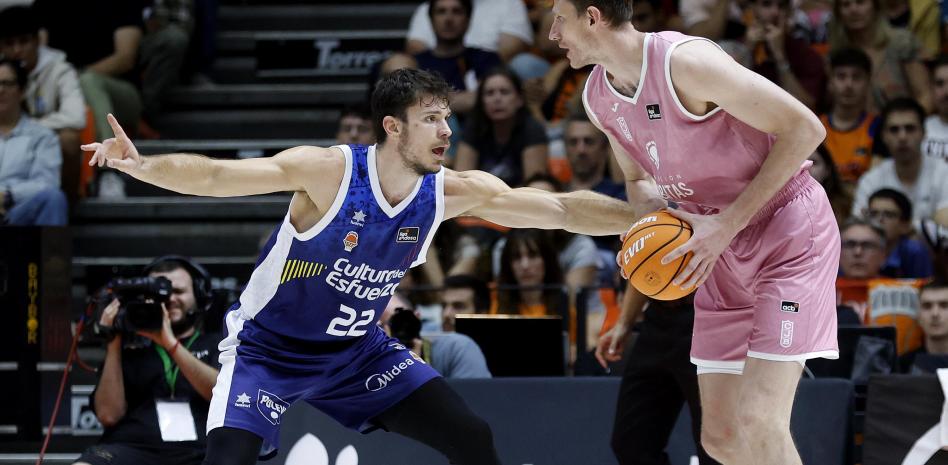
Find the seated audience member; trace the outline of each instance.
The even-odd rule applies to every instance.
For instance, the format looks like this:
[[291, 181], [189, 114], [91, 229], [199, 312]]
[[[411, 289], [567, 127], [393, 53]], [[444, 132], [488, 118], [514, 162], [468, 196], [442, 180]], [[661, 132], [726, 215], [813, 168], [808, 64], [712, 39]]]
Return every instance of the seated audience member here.
[[[464, 45], [497, 53], [505, 63], [515, 56], [525, 50], [532, 44], [533, 34], [527, 14], [526, 8], [521, 0], [473, 0], [473, 10], [470, 16], [470, 26], [464, 37]], [[406, 53], [415, 54], [435, 47], [436, 40], [429, 14], [429, 2], [424, 2], [414, 11], [407, 35]]]
[[849, 216], [852, 203], [852, 196], [848, 193], [843, 188], [837, 171], [829, 152], [826, 148], [825, 144], [821, 144], [808, 158], [812, 163], [809, 169], [810, 174], [815, 180], [821, 184], [829, 200], [838, 224], [843, 224], [845, 220]]
[[552, 242], [543, 231], [531, 229], [514, 229], [509, 233], [501, 254], [499, 275], [497, 279], [497, 299], [492, 303], [491, 314], [515, 314], [531, 316], [552, 315], [564, 315], [564, 295], [558, 287], [565, 284], [562, 271]]
[[[75, 465], [103, 465], [125, 463], [148, 465], [199, 465], [204, 461], [206, 442], [206, 426], [212, 390], [219, 374], [218, 345], [221, 335], [204, 332], [204, 318], [212, 298], [210, 277], [204, 268], [183, 257], [165, 256], [157, 259], [143, 270], [149, 277], [169, 279], [172, 290], [168, 303], [162, 304], [164, 317], [161, 329], [131, 333], [112, 331], [95, 391], [91, 396], [91, 404], [105, 431], [97, 444], [86, 449], [78, 459]], [[98, 324], [106, 328], [113, 327], [121, 302], [113, 298], [104, 309]], [[228, 399], [250, 409], [257, 398], [255, 391]], [[158, 420], [164, 415], [181, 415], [179, 424], [166, 424]], [[190, 406], [182, 412], [171, 399]], [[191, 431], [190, 438], [182, 437], [187, 430]]]
[[902, 97], [913, 98], [921, 104], [923, 108], [932, 108], [928, 74], [922, 60], [921, 47], [917, 39], [908, 31], [901, 29], [895, 29], [890, 26], [882, 10], [881, 0], [833, 0], [833, 16], [829, 28], [829, 45], [831, 51], [854, 46], [864, 51], [872, 60], [873, 73], [870, 80], [870, 111], [877, 111], [885, 106], [891, 100]]
[[[514, 70], [523, 82], [526, 105], [532, 116], [538, 121], [545, 124], [553, 134], [557, 131], [559, 123], [570, 114], [583, 111], [582, 101], [582, 92], [586, 80], [592, 69], [592, 65], [576, 69], [570, 66], [564, 50], [556, 42], [549, 40], [548, 35], [554, 16], [550, 11], [543, 19], [542, 29], [537, 32], [537, 53], [542, 54], [541, 57], [533, 56], [533, 61], [538, 63], [528, 69]], [[520, 64], [526, 63], [523, 53], [515, 60]]]
[[143, 115], [147, 121], [153, 121], [160, 115], [169, 93], [175, 85], [179, 83], [195, 26], [194, 9], [194, 0], [139, 0], [144, 2], [145, 7], [143, 11], [144, 31], [139, 50], [139, 64], [142, 69], [141, 80]]
[[422, 338], [421, 331], [422, 323], [409, 301], [400, 293], [396, 292], [389, 301], [378, 323], [388, 335], [397, 339], [446, 378], [490, 378], [491, 374], [487, 366], [485, 357], [476, 342], [466, 335], [454, 332], [427, 335]]
[[897, 331], [897, 353], [905, 353], [919, 347], [921, 340], [921, 332], [916, 321], [918, 288], [923, 284], [925, 280], [913, 279], [894, 279], [882, 277], [881, 272], [887, 255], [885, 249], [886, 239], [884, 229], [863, 220], [854, 218], [847, 221], [841, 228], [840, 276], [836, 280], [837, 296], [837, 304], [851, 307], [866, 324], [895, 326]]
[[23, 92], [27, 82], [27, 72], [18, 62], [3, 58], [0, 62], [0, 135], [0, 154], [0, 216], [5, 224], [21, 226], [37, 225], [46, 226], [59, 226], [67, 224], [68, 212], [66, 198], [59, 189], [62, 157], [58, 138], [52, 130], [43, 126], [22, 112]]
[[718, 42], [730, 39], [738, 39], [745, 27], [743, 23], [741, 4], [735, 0], [682, 0], [679, 4], [679, 10], [685, 34], [707, 38], [713, 41]]
[[930, 278], [933, 274], [933, 264], [931, 255], [924, 244], [912, 238], [912, 204], [905, 195], [892, 189], [881, 189], [870, 196], [867, 211], [865, 215], [869, 220], [882, 228], [886, 232], [888, 256], [880, 274], [888, 277], [897, 278]]
[[429, 15], [436, 38], [435, 46], [414, 55], [418, 64], [418, 68], [438, 73], [457, 91], [451, 98], [451, 108], [454, 112], [466, 113], [474, 107], [478, 84], [488, 72], [501, 64], [500, 58], [495, 52], [465, 46], [462, 39], [468, 28], [472, 8], [471, 0], [434, 0], [429, 3]]
[[476, 277], [468, 275], [448, 275], [444, 281], [442, 295], [442, 331], [447, 332], [455, 332], [456, 314], [481, 314], [488, 313], [490, 309], [490, 293], [486, 283]]
[[900, 357], [900, 366], [903, 372], [910, 373], [932, 373], [941, 368], [948, 368], [948, 284], [944, 281], [936, 281], [922, 286], [919, 296], [920, 306], [918, 313], [919, 324], [924, 334], [923, 343], [921, 347]]
[[891, 27], [909, 31], [919, 42], [921, 49], [919, 53], [926, 61], [937, 55], [941, 48], [941, 12], [938, 0], [886, 0], [884, 4], [885, 15]]
[[117, 0], [90, 0], [80, 1], [36, 0], [34, 6], [48, 37], [48, 46], [65, 51], [68, 61], [80, 70], [79, 79], [83, 94], [95, 118], [96, 140], [102, 140], [113, 136], [106, 114], [113, 113], [127, 133], [135, 135], [142, 111], [142, 101], [135, 84], [139, 77], [134, 73], [139, 56], [138, 52], [143, 33], [142, 24], [143, 5], [139, 1]]
[[499, 68], [489, 72], [478, 89], [478, 95], [474, 110], [469, 116], [457, 154], [455, 169], [459, 171], [477, 169], [489, 172], [500, 178], [510, 185], [520, 185], [531, 176], [547, 173], [548, 150], [547, 145], [548, 141], [544, 127], [532, 117], [526, 109], [520, 80], [508, 69]]
[[933, 98], [934, 113], [925, 119], [925, 136], [922, 149], [923, 154], [930, 157], [941, 159], [948, 162], [948, 55], [944, 54], [939, 56], [932, 66], [932, 84], [931, 91]]
[[372, 125], [371, 112], [369, 108], [365, 105], [353, 105], [343, 109], [339, 120], [335, 139], [337, 144], [353, 144], [370, 145], [375, 143], [376, 139]]
[[608, 175], [607, 170], [611, 154], [607, 138], [588, 118], [585, 112], [578, 112], [571, 115], [566, 121], [564, 131], [564, 140], [567, 157], [571, 171], [570, 182], [564, 187], [564, 191], [590, 190], [622, 200], [626, 199], [625, 185], [613, 181]]
[[820, 116], [826, 131], [825, 146], [831, 156], [843, 188], [851, 195], [860, 176], [872, 166], [873, 156], [873, 142], [878, 125], [877, 117], [868, 111], [869, 81], [871, 74], [871, 60], [862, 50], [854, 48], [843, 48], [833, 52], [830, 57], [830, 73], [828, 83], [828, 90], [833, 102], [828, 111]]
[[779, 86], [813, 110], [822, 100], [826, 82], [826, 78], [822, 59], [804, 40], [791, 36], [791, 25], [790, 21], [792, 12], [791, 0], [750, 0], [751, 19], [745, 37], [745, 45], [750, 52], [750, 63], [745, 64], [751, 69]]
[[948, 177], [948, 164], [942, 160], [921, 156], [921, 142], [924, 135], [923, 124], [925, 116], [922, 107], [916, 102], [910, 99], [895, 99], [888, 104], [882, 114], [880, 124], [880, 134], [892, 158], [883, 161], [863, 175], [858, 182], [852, 210], [852, 215], [860, 215], [867, 206], [869, 196], [880, 189], [889, 188], [902, 192], [909, 198], [913, 206], [913, 222], [916, 226], [923, 218], [931, 218], [943, 225], [948, 226], [948, 185], [945, 181]]
[[76, 70], [67, 62], [65, 53], [40, 44], [39, 31], [39, 21], [34, 10], [26, 6], [18, 5], [9, 7], [0, 12], [0, 50], [5, 58], [17, 61], [25, 68], [29, 75], [24, 94], [24, 102], [28, 115], [44, 126], [54, 131], [58, 135], [63, 159], [61, 174], [62, 188], [71, 199], [77, 198], [80, 190], [79, 182], [81, 158], [80, 142], [80, 132], [86, 125], [86, 109]]

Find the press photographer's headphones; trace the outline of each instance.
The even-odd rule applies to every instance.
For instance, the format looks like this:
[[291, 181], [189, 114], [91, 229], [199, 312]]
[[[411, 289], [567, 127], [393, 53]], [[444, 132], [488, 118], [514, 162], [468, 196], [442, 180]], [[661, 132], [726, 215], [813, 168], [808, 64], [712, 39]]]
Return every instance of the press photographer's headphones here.
[[192, 286], [195, 297], [197, 310], [200, 314], [206, 312], [209, 308], [212, 302], [212, 290], [211, 275], [204, 267], [187, 257], [178, 255], [166, 255], [157, 258], [149, 264], [143, 270], [145, 274], [151, 273], [155, 268], [164, 263], [172, 262], [183, 268], [188, 272], [192, 279]]

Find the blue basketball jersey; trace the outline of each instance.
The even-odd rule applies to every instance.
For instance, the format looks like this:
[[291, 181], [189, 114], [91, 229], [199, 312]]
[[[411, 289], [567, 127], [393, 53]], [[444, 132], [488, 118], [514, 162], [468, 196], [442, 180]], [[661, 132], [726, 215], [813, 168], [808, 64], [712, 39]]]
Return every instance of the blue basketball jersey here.
[[376, 324], [394, 290], [409, 268], [423, 263], [429, 246], [444, 214], [443, 190], [444, 170], [421, 177], [410, 195], [397, 205], [391, 206], [382, 194], [377, 171], [375, 146], [338, 146], [346, 157], [346, 171], [334, 202], [319, 222], [307, 231], [299, 232], [290, 223], [289, 214], [270, 238], [235, 309], [239, 314], [238, 339], [278, 347], [292, 347], [294, 343], [341, 341], [359, 337], [377, 329]]

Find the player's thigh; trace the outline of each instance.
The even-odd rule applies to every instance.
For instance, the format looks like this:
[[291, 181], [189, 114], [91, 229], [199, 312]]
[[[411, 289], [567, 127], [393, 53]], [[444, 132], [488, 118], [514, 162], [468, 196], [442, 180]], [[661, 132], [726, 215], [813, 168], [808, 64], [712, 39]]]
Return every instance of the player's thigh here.
[[207, 434], [207, 452], [203, 465], [252, 465], [257, 463], [263, 440], [259, 435], [245, 430], [228, 427], [218, 427]]
[[742, 392], [744, 388], [743, 375], [719, 373], [703, 373], [698, 375], [698, 380], [702, 414], [702, 430], [719, 435], [729, 434], [739, 426], [742, 397]]
[[768, 424], [778, 427], [788, 427], [794, 399], [802, 371], [802, 364], [796, 361], [773, 361], [749, 357], [746, 362], [744, 372], [742, 376], [743, 382], [741, 403], [743, 420], [747, 423], [759, 423]]
[[457, 428], [466, 429], [473, 423], [483, 422], [467, 405], [463, 398], [440, 377], [431, 379], [402, 400], [375, 417], [374, 422], [389, 431], [407, 435], [413, 437], [420, 431], [449, 435]]

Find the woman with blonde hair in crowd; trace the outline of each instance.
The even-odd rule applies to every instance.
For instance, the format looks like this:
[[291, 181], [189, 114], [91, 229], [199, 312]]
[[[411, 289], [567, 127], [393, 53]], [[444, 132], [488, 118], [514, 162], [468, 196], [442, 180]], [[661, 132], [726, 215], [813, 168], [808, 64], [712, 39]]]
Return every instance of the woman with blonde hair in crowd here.
[[916, 37], [906, 30], [891, 27], [884, 13], [881, 0], [833, 0], [833, 16], [829, 28], [829, 43], [831, 51], [846, 47], [855, 47], [864, 51], [871, 58], [873, 72], [871, 78], [870, 106], [875, 112], [882, 108], [888, 101], [898, 97], [912, 97], [929, 110], [932, 106], [928, 73], [922, 61], [924, 57], [921, 45]]

